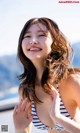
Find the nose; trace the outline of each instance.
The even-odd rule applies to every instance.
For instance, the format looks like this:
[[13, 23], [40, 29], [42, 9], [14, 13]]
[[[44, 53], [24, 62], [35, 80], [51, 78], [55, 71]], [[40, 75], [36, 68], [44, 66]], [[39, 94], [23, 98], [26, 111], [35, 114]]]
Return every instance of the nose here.
[[32, 37], [30, 43], [31, 44], [37, 44], [38, 42], [37, 38], [36, 37]]

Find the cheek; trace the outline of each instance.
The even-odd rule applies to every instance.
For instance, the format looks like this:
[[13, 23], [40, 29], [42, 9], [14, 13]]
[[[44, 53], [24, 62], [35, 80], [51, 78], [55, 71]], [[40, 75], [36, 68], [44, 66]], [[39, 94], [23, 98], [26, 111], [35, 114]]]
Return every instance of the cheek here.
[[25, 46], [22, 42], [22, 49], [24, 53]]
[[51, 47], [49, 45], [46, 49], [47, 54], [49, 54], [51, 51]]
[[48, 53], [51, 52], [51, 48], [52, 42], [51, 41], [47, 41], [46, 46], [46, 50]]
[[22, 48], [23, 50], [27, 48], [27, 44], [28, 44], [26, 40], [23, 40], [22, 43]]
[[51, 48], [53, 41], [53, 40], [48, 40], [48, 47], [51, 52]]
[[23, 45], [27, 44], [27, 40], [25, 38], [22, 42], [22, 46]]

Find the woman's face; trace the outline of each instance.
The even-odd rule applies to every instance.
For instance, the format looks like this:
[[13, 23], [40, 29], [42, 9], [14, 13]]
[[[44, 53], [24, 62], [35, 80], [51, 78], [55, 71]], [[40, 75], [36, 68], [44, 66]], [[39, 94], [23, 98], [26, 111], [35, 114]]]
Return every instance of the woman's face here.
[[51, 46], [53, 41], [50, 33], [44, 25], [40, 23], [37, 23], [30, 26], [30, 27], [26, 32], [22, 41], [22, 48], [23, 52], [27, 58], [28, 58], [32, 61], [34, 60], [43, 59], [41, 60], [45, 59], [50, 52], [51, 50]]

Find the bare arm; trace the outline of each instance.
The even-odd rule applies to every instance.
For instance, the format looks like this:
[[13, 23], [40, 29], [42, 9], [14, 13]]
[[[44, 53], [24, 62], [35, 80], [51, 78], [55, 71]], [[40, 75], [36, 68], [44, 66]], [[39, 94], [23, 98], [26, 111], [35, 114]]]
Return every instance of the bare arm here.
[[[55, 88], [52, 86], [51, 85], [53, 96], [53, 103], [51, 108], [50, 115], [53, 121], [56, 123], [56, 122], [63, 126], [65, 130], [71, 133], [76, 133], [74, 132], [79, 133], [80, 133], [80, 124], [76, 122], [78, 120], [75, 121], [68, 118], [60, 114], [59, 108], [60, 102], [59, 95]], [[78, 97], [78, 98], [76, 99], [77, 105], [80, 100], [80, 96], [77, 95], [79, 95], [80, 93], [78, 92], [80, 91], [76, 92], [75, 96], [76, 94]], [[80, 88], [79, 84], [77, 83], [78, 84], [78, 88], [74, 88], [80, 90], [79, 88]], [[80, 79], [79, 80], [80, 82]], [[76, 87], [76, 84], [75, 85]]]
[[19, 105], [18, 103], [17, 107], [16, 105], [13, 112], [13, 119], [16, 133], [30, 133], [31, 131], [31, 124], [32, 126], [31, 122], [33, 117], [31, 113], [31, 104], [28, 99], [29, 98], [27, 98], [23, 100], [22, 97], [21, 92], [19, 97], [20, 99]]
[[80, 124], [80, 74], [76, 74], [76, 77], [74, 74], [73, 77], [71, 79], [71, 87], [69, 89], [71, 88], [71, 92], [72, 96], [73, 97], [76, 104], [76, 109], [74, 117], [73, 117], [76, 122]]
[[76, 122], [62, 115], [59, 115], [54, 118], [56, 122], [57, 122], [63, 126], [65, 130], [71, 133], [80, 133], [80, 125]]
[[20, 130], [16, 130], [15, 133], [31, 133], [32, 123], [30, 123], [28, 127], [25, 129]]

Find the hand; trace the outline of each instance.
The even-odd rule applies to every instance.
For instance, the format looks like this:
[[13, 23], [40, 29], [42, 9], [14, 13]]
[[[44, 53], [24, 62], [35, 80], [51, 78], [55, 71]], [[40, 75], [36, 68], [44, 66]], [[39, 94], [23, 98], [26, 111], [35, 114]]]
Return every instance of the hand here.
[[52, 105], [50, 111], [50, 116], [53, 121], [56, 122], [56, 119], [59, 117], [60, 113], [60, 109], [59, 111], [60, 105], [60, 100], [58, 91], [51, 85], [49, 83], [50, 89], [51, 87], [51, 91], [52, 101], [53, 99]]
[[13, 113], [13, 117], [14, 125], [16, 130], [19, 131], [25, 130], [26, 126], [27, 128], [31, 122], [33, 117], [31, 113], [31, 104], [27, 98], [26, 99], [21, 101], [17, 106], [15, 106]]

